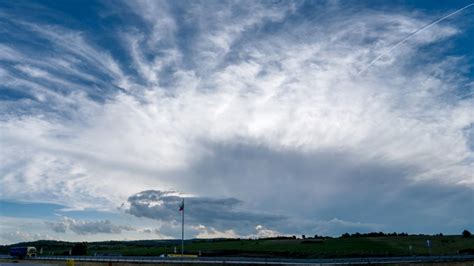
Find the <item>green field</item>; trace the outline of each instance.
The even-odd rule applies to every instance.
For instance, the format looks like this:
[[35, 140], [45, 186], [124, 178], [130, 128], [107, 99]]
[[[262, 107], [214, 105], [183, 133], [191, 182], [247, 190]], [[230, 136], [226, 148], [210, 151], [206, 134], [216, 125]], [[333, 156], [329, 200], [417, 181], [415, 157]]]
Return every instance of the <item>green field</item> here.
[[[185, 244], [186, 253], [198, 254], [200, 251], [203, 256], [238, 256], [271, 257], [318, 258], [357, 257], [394, 256], [429, 255], [430, 251], [426, 245], [426, 239], [432, 241], [432, 255], [439, 255], [472, 254], [474, 250], [474, 237], [466, 238], [459, 236], [399, 236], [365, 237], [356, 237], [324, 238], [318, 240], [308, 239], [271, 239], [249, 240], [245, 239], [209, 240], [187, 240]], [[146, 241], [124, 241], [94, 242], [88, 243], [88, 255], [99, 254], [120, 254], [126, 256], [156, 256], [166, 253], [173, 253], [175, 246], [180, 253], [180, 241], [174, 240], [148, 240]], [[67, 255], [69, 249], [75, 244], [69, 242], [47, 241], [28, 242], [21, 245], [32, 245], [38, 249], [43, 248], [43, 255]], [[7, 253], [9, 246], [0, 247], [0, 252]]]

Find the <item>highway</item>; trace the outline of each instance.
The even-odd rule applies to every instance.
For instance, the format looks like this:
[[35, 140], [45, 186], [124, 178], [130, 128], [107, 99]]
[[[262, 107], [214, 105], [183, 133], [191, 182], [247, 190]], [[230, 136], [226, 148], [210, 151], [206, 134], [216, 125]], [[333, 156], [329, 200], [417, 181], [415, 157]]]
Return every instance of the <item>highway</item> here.
[[[126, 256], [40, 256], [34, 259], [24, 260], [24, 262], [39, 263], [58, 260], [63, 261], [70, 259], [77, 261], [104, 262], [113, 262], [136, 263], [150, 264], [154, 263], [165, 264], [247, 264], [288, 265], [325, 265], [330, 264], [334, 265], [355, 264], [377, 264], [400, 263], [454, 262], [459, 261], [474, 261], [474, 255], [457, 255], [455, 256], [420, 256], [398, 257], [383, 257], [361, 258], [345, 258], [323, 259], [297, 259], [263, 258], [233, 257], [213, 257], [185, 258], [177, 258], [144, 257]], [[11, 258], [8, 255], [0, 258]]]

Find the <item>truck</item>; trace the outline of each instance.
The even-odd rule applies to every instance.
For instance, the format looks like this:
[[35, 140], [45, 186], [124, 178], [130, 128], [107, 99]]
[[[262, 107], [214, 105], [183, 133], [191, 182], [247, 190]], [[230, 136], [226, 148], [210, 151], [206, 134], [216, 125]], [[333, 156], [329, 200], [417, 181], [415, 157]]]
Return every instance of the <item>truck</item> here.
[[15, 257], [19, 259], [29, 258], [33, 258], [37, 256], [37, 251], [35, 247], [30, 247], [14, 247], [10, 248], [10, 256]]

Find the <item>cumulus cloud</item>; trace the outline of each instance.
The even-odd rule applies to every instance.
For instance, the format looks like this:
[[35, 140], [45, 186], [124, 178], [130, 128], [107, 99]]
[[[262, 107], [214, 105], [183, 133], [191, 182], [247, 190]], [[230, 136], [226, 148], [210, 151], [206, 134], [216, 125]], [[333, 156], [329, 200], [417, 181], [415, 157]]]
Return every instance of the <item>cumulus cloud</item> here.
[[284, 234], [277, 231], [266, 228], [261, 225], [257, 225], [254, 232], [246, 235], [242, 235], [237, 233], [232, 229], [220, 231], [215, 228], [202, 225], [194, 226], [193, 225], [193, 229], [197, 230], [196, 238], [254, 238], [252, 239], [266, 238], [282, 236], [288, 236]]
[[64, 217], [62, 221], [58, 222], [46, 222], [47, 226], [49, 226], [52, 231], [59, 233], [64, 233], [69, 230], [79, 235], [101, 234], [118, 234], [124, 231], [136, 231], [133, 227], [125, 225], [117, 225], [108, 220], [91, 221], [79, 220], [71, 219], [73, 218]]
[[[162, 235], [159, 229], [145, 228], [138, 231], [140, 231], [140, 232], [148, 234]], [[161, 237], [164, 238], [168, 238], [166, 237]]]
[[261, 225], [257, 225], [255, 228], [256, 231], [255, 238], [267, 238], [272, 237], [285, 236], [285, 234], [283, 234], [277, 231], [266, 228]]
[[[222, 198], [224, 199], [192, 196], [185, 197], [185, 203], [186, 223], [192, 226], [198, 226], [203, 224], [221, 230], [227, 228], [234, 228], [237, 232], [251, 227], [261, 222], [272, 223], [280, 221], [285, 218], [277, 215], [253, 212], [248, 211], [241, 208], [241, 201], [234, 198]], [[164, 191], [148, 190], [133, 195], [128, 198], [129, 207], [126, 212], [136, 216], [155, 219], [167, 222], [176, 223], [180, 221], [181, 217], [178, 211], [182, 198], [176, 191]]]
[[346, 232], [374, 232], [383, 231], [383, 226], [379, 224], [355, 222], [346, 221], [336, 218], [334, 218], [328, 221], [316, 221], [314, 231], [318, 232], [321, 235], [340, 235]]
[[214, 228], [210, 227], [207, 227], [203, 225], [198, 226], [194, 228], [199, 232], [194, 236], [197, 238], [237, 238], [241, 237], [241, 236], [231, 229], [222, 231], [219, 231]]
[[[383, 12], [365, 7], [319, 2], [312, 5], [297, 2], [283, 3], [257, 2], [182, 3], [166, 2], [129, 1], [110, 5], [118, 21], [107, 37], [91, 28], [79, 29], [43, 21], [32, 22], [30, 16], [2, 14], [3, 35], [0, 39], [0, 74], [3, 86], [0, 109], [0, 176], [3, 198], [60, 203], [76, 209], [115, 209], [118, 202], [130, 201], [130, 214], [175, 222], [176, 197], [165, 191], [146, 191], [152, 188], [168, 188], [209, 197], [189, 197], [190, 222], [211, 227], [220, 232], [231, 230], [236, 216], [251, 228], [283, 216], [296, 218], [273, 229], [283, 233], [292, 230], [325, 230], [329, 233], [350, 226], [337, 221], [351, 221], [365, 228], [377, 228], [380, 223], [390, 230], [405, 226], [415, 230], [459, 230], [458, 226], [470, 226], [473, 179], [472, 131], [473, 117], [472, 79], [467, 75], [471, 58], [445, 54], [452, 39], [463, 32], [462, 26], [451, 20], [432, 26], [382, 57], [362, 74], [357, 74], [386, 50], [433, 19], [429, 14], [413, 13], [399, 9]], [[446, 221], [453, 217], [465, 223], [450, 227]], [[22, 35], [34, 41], [24, 43]], [[137, 191], [147, 192], [132, 196]]]
[[51, 236], [46, 234], [36, 233], [32, 233], [20, 231], [11, 231], [7, 232], [4, 232], [0, 233], [0, 238], [3, 244], [4, 243], [13, 243], [24, 242], [40, 240], [46, 240], [55, 239]]

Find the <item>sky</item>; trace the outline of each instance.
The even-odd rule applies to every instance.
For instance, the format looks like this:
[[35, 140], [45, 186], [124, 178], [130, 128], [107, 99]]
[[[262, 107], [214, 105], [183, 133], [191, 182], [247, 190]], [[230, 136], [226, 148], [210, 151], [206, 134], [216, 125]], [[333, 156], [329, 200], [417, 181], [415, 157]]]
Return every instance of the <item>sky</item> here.
[[250, 238], [300, 234], [337, 236], [346, 232], [391, 232], [460, 234], [464, 229], [474, 230], [474, 5], [469, 1], [212, 1], [0, 1], [0, 244], [46, 239], [83, 241], [181, 238], [179, 203], [185, 198], [185, 238], [241, 237]]

